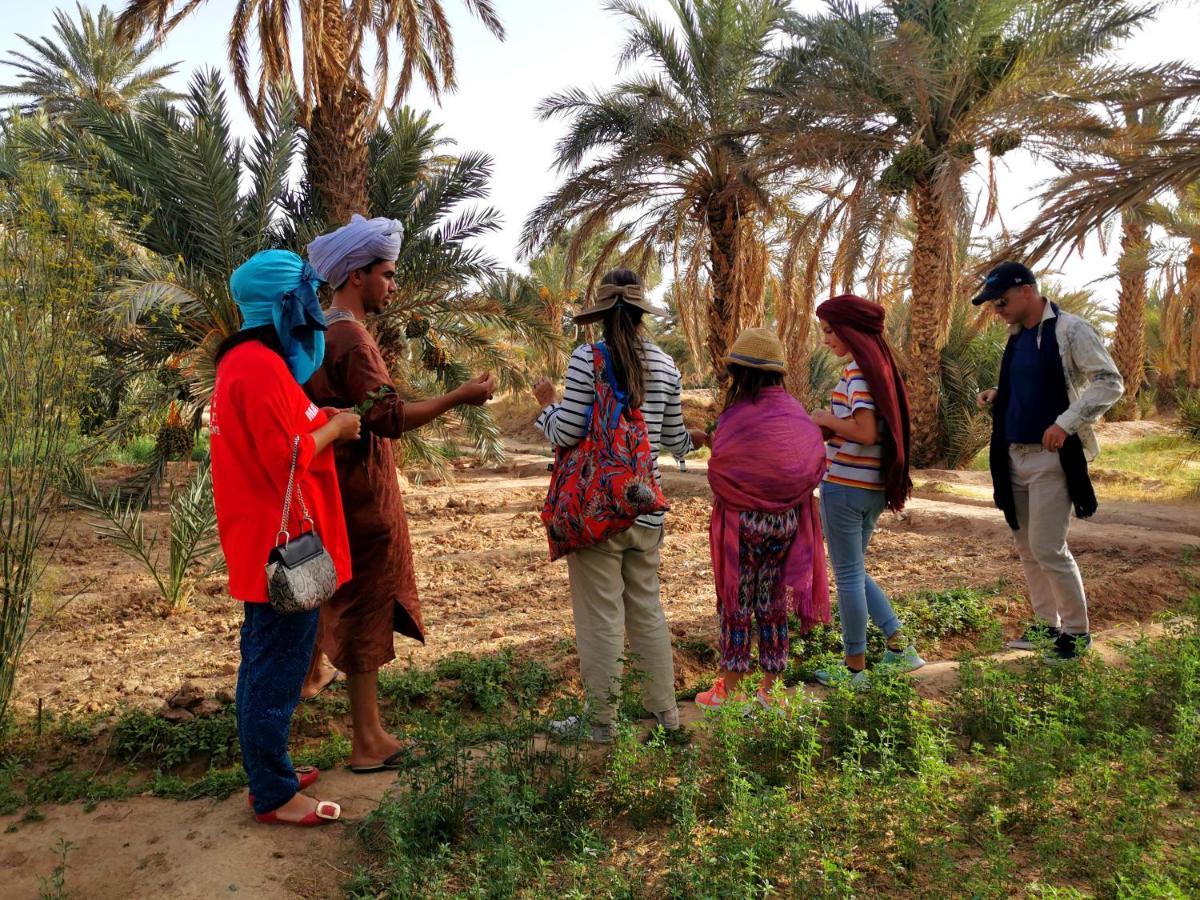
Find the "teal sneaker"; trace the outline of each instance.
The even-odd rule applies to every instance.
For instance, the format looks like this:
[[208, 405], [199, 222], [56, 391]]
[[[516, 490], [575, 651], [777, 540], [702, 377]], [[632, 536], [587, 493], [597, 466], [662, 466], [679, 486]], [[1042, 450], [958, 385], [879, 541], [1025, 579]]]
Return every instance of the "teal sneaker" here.
[[886, 648], [881, 661], [881, 665], [895, 667], [902, 672], [909, 672], [914, 671], [926, 665], [926, 661], [920, 657], [913, 645], [909, 645], [902, 651], [896, 651]]
[[844, 665], [839, 665], [829, 669], [819, 669], [814, 673], [817, 681], [824, 686], [837, 687], [843, 684], [851, 684], [859, 688], [866, 688], [869, 684], [869, 677], [866, 670], [854, 672]]

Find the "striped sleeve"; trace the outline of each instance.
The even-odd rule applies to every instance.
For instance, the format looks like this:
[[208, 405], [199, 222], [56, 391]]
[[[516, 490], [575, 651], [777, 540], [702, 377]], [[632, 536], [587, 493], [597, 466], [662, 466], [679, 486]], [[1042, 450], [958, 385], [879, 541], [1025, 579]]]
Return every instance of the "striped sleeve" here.
[[659, 445], [663, 451], [669, 452], [677, 459], [681, 459], [694, 448], [683, 419], [681, 393], [681, 377], [673, 360], [657, 347], [650, 344], [657, 371], [657, 378], [652, 379], [652, 387], [662, 392], [662, 418]]
[[576, 445], [586, 433], [595, 396], [591, 350], [591, 344], [583, 344], [573, 352], [566, 372], [564, 394], [561, 402], [547, 406], [538, 417], [535, 424], [555, 446], [568, 447]]
[[861, 371], [855, 364], [847, 368], [844, 375], [845, 383], [846, 403], [851, 415], [860, 409], [875, 410], [876, 408], [870, 388]]

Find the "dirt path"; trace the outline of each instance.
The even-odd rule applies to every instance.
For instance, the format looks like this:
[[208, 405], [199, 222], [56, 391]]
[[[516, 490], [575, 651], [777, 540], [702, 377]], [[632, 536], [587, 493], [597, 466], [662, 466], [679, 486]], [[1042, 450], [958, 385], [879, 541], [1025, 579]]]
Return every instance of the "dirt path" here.
[[[261, 826], [253, 820], [243, 791], [226, 800], [181, 802], [149, 797], [102, 803], [89, 814], [79, 804], [41, 807], [45, 820], [22, 824], [19, 829], [0, 837], [0, 866], [5, 900], [38, 898], [40, 886], [59, 863], [58, 849], [60, 838], [75, 845], [67, 854], [66, 889], [69, 896], [94, 900], [167, 897], [187, 900], [235, 895], [260, 900], [272, 898], [324, 898], [341, 896], [341, 886], [354, 871], [357, 846], [352, 833], [353, 824], [374, 809], [394, 780], [386, 775], [357, 776], [341, 769], [323, 774], [316, 795], [335, 798], [342, 804], [345, 823], [313, 829]], [[2, 817], [1, 833], [18, 817]]]

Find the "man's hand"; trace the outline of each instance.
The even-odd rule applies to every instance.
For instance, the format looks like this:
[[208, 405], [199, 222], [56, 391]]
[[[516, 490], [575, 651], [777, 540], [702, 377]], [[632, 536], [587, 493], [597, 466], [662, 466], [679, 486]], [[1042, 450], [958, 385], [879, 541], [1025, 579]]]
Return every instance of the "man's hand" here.
[[710, 437], [707, 432], [701, 429], [688, 429], [694, 448], [698, 449], [707, 445], [711, 446]]
[[1058, 425], [1051, 425], [1045, 432], [1043, 436], [1042, 443], [1043, 448], [1048, 451], [1057, 451], [1061, 449], [1069, 435]]
[[977, 394], [976, 401], [979, 408], [985, 408], [993, 403], [997, 394], [997, 389], [993, 388], [982, 391]]
[[490, 372], [486, 372], [470, 380], [465, 382], [456, 389], [458, 404], [477, 406], [482, 405], [491, 399], [496, 389], [496, 379]]
[[536, 382], [533, 386], [533, 393], [540, 406], [544, 408], [554, 402], [556, 392], [553, 383], [547, 378], [543, 377]]

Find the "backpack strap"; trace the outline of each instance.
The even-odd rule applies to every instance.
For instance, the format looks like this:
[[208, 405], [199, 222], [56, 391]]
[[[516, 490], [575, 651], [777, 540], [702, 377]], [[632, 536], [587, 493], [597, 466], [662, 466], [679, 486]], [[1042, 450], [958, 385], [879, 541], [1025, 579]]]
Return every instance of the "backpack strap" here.
[[616, 401], [609, 427], [614, 429], [619, 421], [622, 411], [629, 409], [628, 394], [619, 385], [610, 353], [604, 341], [593, 344], [594, 362], [598, 375], [600, 371], [602, 357], [604, 373], [607, 381]]

